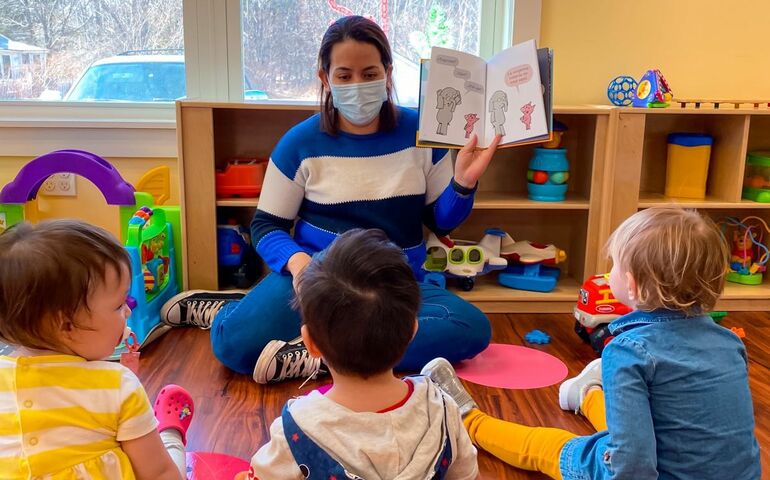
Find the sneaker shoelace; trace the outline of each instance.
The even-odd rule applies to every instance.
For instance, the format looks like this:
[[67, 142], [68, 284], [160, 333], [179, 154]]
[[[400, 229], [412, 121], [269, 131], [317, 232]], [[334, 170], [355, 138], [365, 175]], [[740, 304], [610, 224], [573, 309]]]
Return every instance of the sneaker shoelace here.
[[282, 362], [281, 371], [275, 379], [277, 382], [289, 378], [313, 377], [320, 369], [321, 359], [311, 357], [306, 349], [294, 351], [282, 356]]
[[214, 318], [225, 302], [224, 300], [207, 300], [205, 301], [191, 301], [188, 306], [187, 315], [187, 322], [204, 329], [209, 329]]

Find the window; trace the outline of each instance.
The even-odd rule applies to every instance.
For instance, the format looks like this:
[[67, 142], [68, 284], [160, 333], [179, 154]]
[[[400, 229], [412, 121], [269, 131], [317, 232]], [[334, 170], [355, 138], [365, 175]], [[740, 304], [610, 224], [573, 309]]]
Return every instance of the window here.
[[59, 100], [72, 101], [169, 102], [185, 95], [182, 12], [182, 0], [0, 0], [0, 100]]
[[277, 2], [273, 0], [242, 0], [242, 47], [245, 100], [256, 98], [313, 100], [318, 99], [317, 54], [323, 34], [331, 22], [342, 16], [356, 14], [371, 18], [381, 26], [389, 38], [394, 56], [394, 82], [399, 103], [416, 106], [419, 87], [419, 60], [430, 56], [431, 46], [454, 48], [476, 54], [480, 54], [483, 1], [479, 0], [357, 0], [348, 2], [331, 0], [298, 0], [290, 2]]

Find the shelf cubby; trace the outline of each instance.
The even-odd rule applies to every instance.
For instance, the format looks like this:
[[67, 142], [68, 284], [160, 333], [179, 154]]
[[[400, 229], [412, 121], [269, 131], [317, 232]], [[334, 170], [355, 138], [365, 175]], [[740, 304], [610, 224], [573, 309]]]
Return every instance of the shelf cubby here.
[[[515, 238], [554, 244], [567, 251], [568, 258], [557, 288], [549, 293], [517, 291], [498, 285], [493, 275], [480, 279], [474, 291], [459, 293], [486, 311], [507, 312], [570, 312], [575, 301], [579, 284], [596, 270], [599, 230], [603, 195], [607, 140], [612, 109], [604, 107], [555, 107], [555, 118], [568, 126], [563, 142], [570, 164], [569, 190], [564, 202], [538, 202], [528, 199], [526, 173], [534, 146], [527, 146], [500, 150], [482, 179], [471, 216], [452, 237], [479, 240], [486, 228], [497, 226], [510, 232]], [[259, 201], [254, 198], [216, 199], [213, 173], [227, 164], [228, 159], [236, 157], [268, 157], [279, 139], [289, 128], [316, 112], [314, 105], [241, 104], [182, 101], [177, 103], [179, 150], [184, 212], [183, 233], [185, 244], [185, 283], [188, 288], [211, 289], [227, 287], [218, 283], [216, 253], [216, 224], [234, 220], [247, 226]]]
[[[674, 204], [687, 208], [695, 208], [717, 220], [725, 216], [742, 217], [755, 215], [770, 223], [770, 205], [742, 199], [741, 196], [747, 151], [770, 150], [770, 111], [763, 109], [646, 109], [620, 108], [615, 111], [616, 118], [608, 146], [609, 159], [605, 178], [609, 186], [599, 244], [626, 218], [638, 210], [659, 205]], [[706, 133], [714, 137], [705, 199], [667, 198], [664, 193], [667, 150], [667, 135], [674, 132]], [[717, 308], [725, 310], [770, 310], [770, 280], [767, 275], [762, 285], [747, 286], [727, 282]], [[609, 268], [609, 261], [605, 261], [605, 268]]]

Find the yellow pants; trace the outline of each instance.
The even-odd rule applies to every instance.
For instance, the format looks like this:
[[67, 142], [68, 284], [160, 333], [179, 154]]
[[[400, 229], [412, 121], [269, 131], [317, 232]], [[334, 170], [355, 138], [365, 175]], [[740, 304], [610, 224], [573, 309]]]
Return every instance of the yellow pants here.
[[[518, 468], [542, 472], [554, 479], [561, 480], [562, 478], [559, 466], [560, 453], [565, 444], [577, 435], [561, 429], [526, 426], [493, 418], [478, 410], [473, 410], [464, 419], [464, 424], [474, 444], [509, 464]], [[583, 400], [581, 411], [588, 419], [597, 431], [607, 430], [604, 397], [602, 390], [595, 389], [589, 392]]]

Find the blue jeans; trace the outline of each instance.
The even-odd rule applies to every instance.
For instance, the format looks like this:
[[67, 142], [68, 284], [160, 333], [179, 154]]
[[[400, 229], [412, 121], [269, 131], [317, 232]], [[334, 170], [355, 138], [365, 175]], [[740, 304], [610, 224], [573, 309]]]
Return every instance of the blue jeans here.
[[[277, 339], [287, 341], [300, 336], [300, 314], [289, 306], [294, 294], [291, 276], [271, 272], [240, 301], [227, 303], [219, 312], [212, 323], [211, 334], [212, 347], [215, 355], [225, 366], [239, 373], [251, 375], [259, 355], [269, 341]], [[453, 363], [474, 357], [488, 346], [491, 336], [491, 328], [488, 318], [479, 309], [450, 292], [434, 285], [421, 283], [422, 304], [418, 314], [418, 330], [397, 370], [418, 371], [429, 361], [437, 357], [444, 357]]]

